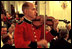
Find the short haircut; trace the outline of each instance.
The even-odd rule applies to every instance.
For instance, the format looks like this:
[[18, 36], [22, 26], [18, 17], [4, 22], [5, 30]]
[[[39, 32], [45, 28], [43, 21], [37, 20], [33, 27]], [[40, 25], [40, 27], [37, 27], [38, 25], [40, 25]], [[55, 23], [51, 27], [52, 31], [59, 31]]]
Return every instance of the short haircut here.
[[3, 43], [9, 42], [7, 41], [10, 40], [10, 36], [6, 34], [2, 36], [2, 39]]
[[61, 30], [59, 35], [61, 39], [62, 38], [66, 38], [68, 33], [68, 30], [66, 29], [62, 29], [64, 30]]
[[[22, 11], [26, 10], [25, 9], [29, 8], [29, 2], [25, 2], [22, 6]], [[24, 13], [25, 12], [23, 12], [23, 13]]]
[[2, 28], [8, 28], [5, 26], [1, 26], [1, 30], [2, 32]]
[[5, 26], [1, 26], [1, 30], [3, 28], [8, 28]]
[[1, 26], [1, 28], [8, 28], [5, 26]]

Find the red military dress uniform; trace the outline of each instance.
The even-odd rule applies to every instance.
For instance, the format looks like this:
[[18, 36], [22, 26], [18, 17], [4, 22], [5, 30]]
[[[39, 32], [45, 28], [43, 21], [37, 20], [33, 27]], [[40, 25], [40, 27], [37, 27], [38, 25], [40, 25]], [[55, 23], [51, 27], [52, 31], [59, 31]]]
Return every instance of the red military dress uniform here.
[[17, 24], [15, 30], [14, 36], [15, 46], [17, 48], [29, 48], [29, 46], [28, 46], [32, 40], [32, 42], [33, 42], [37, 41], [36, 42], [40, 40], [41, 31], [39, 27], [39, 29], [36, 29], [31, 23], [30, 21], [29, 23], [29, 21], [25, 19], [24, 22], [20, 23], [22, 24]]
[[[36, 42], [41, 40], [41, 38], [42, 40], [44, 36], [44, 32], [42, 32], [42, 29], [44, 28], [40, 28], [36, 29], [36, 27], [31, 24], [31, 22], [25, 19], [23, 20], [25, 21], [20, 24], [17, 24], [15, 30], [14, 36], [15, 46], [17, 48], [31, 48], [29, 46], [31, 42]], [[34, 44], [33, 47], [35, 46]], [[46, 35], [46, 37], [47, 37], [47, 36]], [[49, 38], [49, 37], [48, 36], [48, 38]]]

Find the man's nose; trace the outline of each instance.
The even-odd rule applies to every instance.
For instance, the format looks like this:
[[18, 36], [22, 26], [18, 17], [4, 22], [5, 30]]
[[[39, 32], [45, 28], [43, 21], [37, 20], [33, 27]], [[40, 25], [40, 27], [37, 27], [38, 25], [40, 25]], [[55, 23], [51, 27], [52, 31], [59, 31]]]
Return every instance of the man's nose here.
[[38, 12], [36, 10], [36, 16], [38, 16]]

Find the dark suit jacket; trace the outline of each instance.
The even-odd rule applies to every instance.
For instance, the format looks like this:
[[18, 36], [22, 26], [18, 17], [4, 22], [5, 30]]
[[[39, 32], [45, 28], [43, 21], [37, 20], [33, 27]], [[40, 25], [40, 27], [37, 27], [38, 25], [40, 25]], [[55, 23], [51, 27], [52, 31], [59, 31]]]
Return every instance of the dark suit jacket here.
[[69, 34], [69, 39], [71, 39], [72, 37], [72, 33], [70, 29]]
[[15, 47], [8, 44], [6, 44], [1, 48], [15, 48]]
[[71, 48], [71, 44], [67, 42], [67, 41], [62, 38], [57, 40], [51, 43], [53, 43], [51, 46], [51, 48]]

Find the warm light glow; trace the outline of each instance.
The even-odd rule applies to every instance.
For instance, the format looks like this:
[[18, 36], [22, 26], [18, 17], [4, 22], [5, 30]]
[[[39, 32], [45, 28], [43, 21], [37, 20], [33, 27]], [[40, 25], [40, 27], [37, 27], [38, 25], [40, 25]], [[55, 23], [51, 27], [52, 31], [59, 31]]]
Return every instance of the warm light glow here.
[[67, 1], [68, 3], [70, 2], [68, 1]]
[[28, 2], [34, 3], [36, 1], [25, 1]]
[[60, 1], [55, 1], [58, 3], [60, 3]]
[[15, 12], [17, 12], [16, 8], [15, 7]]

